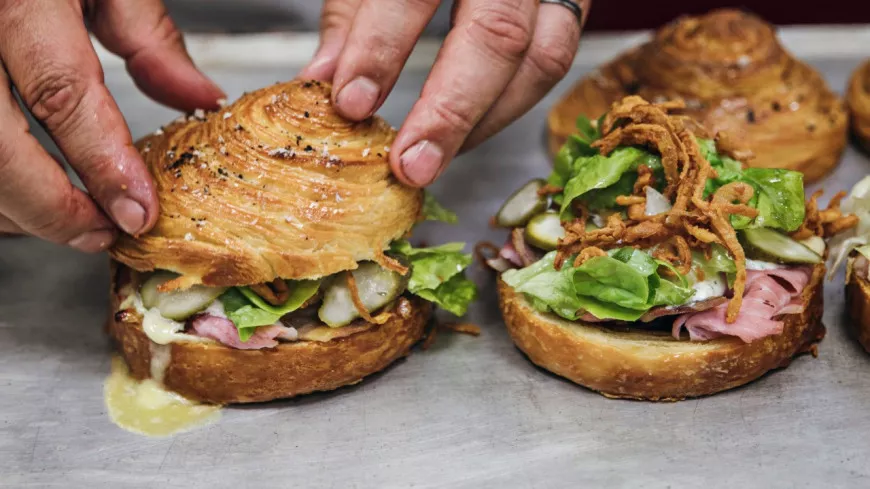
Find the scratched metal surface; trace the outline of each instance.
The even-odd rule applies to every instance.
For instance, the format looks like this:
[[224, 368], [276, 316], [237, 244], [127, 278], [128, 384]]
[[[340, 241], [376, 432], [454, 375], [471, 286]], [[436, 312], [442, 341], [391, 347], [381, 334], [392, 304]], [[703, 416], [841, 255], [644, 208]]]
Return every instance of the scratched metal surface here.
[[[288, 401], [227, 409], [218, 425], [159, 441], [132, 435], [110, 424], [103, 405], [102, 382], [109, 369], [109, 349], [101, 328], [107, 301], [106, 258], [87, 256], [30, 239], [0, 240], [0, 487], [246, 488], [251, 487], [564, 487], [867, 487], [870, 480], [870, 359], [846, 335], [841, 280], [825, 290], [827, 335], [817, 359], [802, 357], [786, 368], [745, 387], [712, 397], [667, 405], [608, 400], [533, 367], [511, 344], [498, 313], [491, 277], [477, 269], [473, 275], [481, 285], [481, 300], [471, 309], [470, 320], [484, 327], [481, 338], [442, 334], [433, 349], [415, 354], [356, 386]], [[515, 125], [457, 161], [432, 191], [463, 217], [460, 226], [425, 226], [417, 235], [428, 241], [502, 239], [502, 233], [487, 228], [487, 220], [507, 193], [526, 180], [549, 171], [542, 143], [543, 120], [555, 94]], [[109, 71], [106, 78], [138, 137], [174, 115], [146, 101], [119, 71]], [[299, 66], [276, 66], [243, 72], [224, 67], [209, 70], [232, 95], [293, 75]], [[418, 93], [424, 74], [407, 73], [381, 113], [398, 125]], [[824, 184], [831, 191], [848, 187], [870, 170], [870, 160], [850, 146], [839, 169]], [[858, 59], [813, 59], [833, 87], [840, 90]], [[578, 65], [574, 76], [591, 69]]]

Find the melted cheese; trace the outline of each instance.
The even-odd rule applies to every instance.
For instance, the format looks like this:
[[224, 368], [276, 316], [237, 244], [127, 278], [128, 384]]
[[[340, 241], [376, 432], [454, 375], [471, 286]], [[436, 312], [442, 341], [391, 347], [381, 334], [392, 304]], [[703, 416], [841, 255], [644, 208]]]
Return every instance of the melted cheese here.
[[220, 406], [199, 404], [164, 389], [159, 382], [152, 379], [137, 381], [131, 377], [128, 367], [121, 358], [116, 356], [112, 360], [111, 373], [104, 385], [104, 397], [110, 419], [118, 426], [130, 432], [153, 437], [163, 437], [201, 427], [215, 422], [220, 416]]

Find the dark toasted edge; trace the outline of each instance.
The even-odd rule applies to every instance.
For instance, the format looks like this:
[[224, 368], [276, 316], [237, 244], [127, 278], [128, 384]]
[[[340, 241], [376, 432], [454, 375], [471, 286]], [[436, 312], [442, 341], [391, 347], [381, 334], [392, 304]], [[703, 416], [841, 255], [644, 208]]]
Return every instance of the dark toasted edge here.
[[498, 284], [500, 304], [509, 333], [517, 346], [537, 365], [608, 397], [658, 401], [673, 401], [713, 394], [751, 382], [771, 370], [787, 366], [795, 355], [814, 350], [814, 345], [824, 337], [825, 329], [821, 321], [823, 305], [822, 282], [825, 270], [824, 265], [817, 265], [803, 296], [808, 304], [803, 313], [784, 316], [784, 333], [747, 344], [735, 338], [722, 339], [705, 342], [678, 341], [667, 334], [636, 330], [621, 332], [587, 323], [564, 321], [552, 315], [539, 313], [520, 295], [499, 279]]
[[848, 266], [850, 270], [846, 273], [848, 278], [845, 288], [847, 310], [851, 321], [850, 328], [856, 338], [867, 352], [870, 353], [870, 283], [865, 279], [858, 276], [851, 271], [852, 263], [850, 259]]

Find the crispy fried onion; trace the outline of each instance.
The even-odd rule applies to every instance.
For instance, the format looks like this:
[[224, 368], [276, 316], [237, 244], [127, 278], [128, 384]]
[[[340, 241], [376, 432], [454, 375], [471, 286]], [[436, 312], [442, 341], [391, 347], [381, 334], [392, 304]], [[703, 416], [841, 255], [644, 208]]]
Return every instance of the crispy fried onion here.
[[634, 95], [614, 104], [602, 125], [602, 138], [593, 144], [603, 154], [608, 154], [618, 147], [628, 145], [644, 145], [660, 154], [665, 178], [664, 195], [673, 202], [672, 208], [666, 212], [651, 216], [644, 215], [645, 187], [654, 184], [651, 170], [645, 167], [639, 167], [637, 181], [630, 195], [617, 197], [617, 203], [627, 207], [627, 216], [612, 214], [603, 228], [585, 231], [585, 209], [575, 207], [575, 215], [582, 216], [565, 226], [566, 234], [559, 245], [555, 265], [560, 268], [568, 257], [575, 256], [575, 265], [610, 248], [626, 246], [655, 249], [654, 256], [670, 263], [683, 275], [691, 270], [691, 248], [706, 250], [713, 242], [724, 246], [734, 258], [738, 270], [734, 287], [735, 293], [729, 304], [727, 319], [733, 323], [741, 306], [746, 277], [745, 256], [731, 222], [731, 215], [755, 217], [758, 212], [747, 204], [753, 196], [754, 188], [742, 182], [727, 183], [710, 196], [704, 197], [705, 186], [709, 178], [717, 176], [715, 170], [702, 155], [691, 126], [683, 116], [672, 113], [684, 107], [678, 100], [662, 104], [651, 104]]
[[548, 184], [544, 184], [537, 192], [539, 196], [545, 196], [554, 194], [558, 194], [563, 192], [564, 188], [559, 186]]
[[288, 300], [290, 293], [287, 283], [283, 279], [277, 278], [271, 282], [258, 284], [249, 286], [250, 289], [264, 300], [270, 304], [276, 306], [282, 305]]
[[691, 249], [687, 241], [683, 236], [675, 235], [668, 240], [656, 247], [652, 254], [653, 257], [663, 261], [669, 262], [680, 274], [685, 275], [691, 271], [692, 261]]
[[[663, 195], [673, 203], [669, 211], [649, 216], [645, 215], [645, 187], [654, 185], [652, 170], [644, 166], [638, 167], [638, 178], [630, 195], [618, 196], [616, 203], [627, 208], [625, 218], [618, 213], [609, 216], [603, 228], [586, 231], [588, 212], [581, 203], [573, 202], [575, 220], [565, 224], [565, 237], [560, 241], [554, 264], [559, 270], [570, 256], [575, 256], [575, 266], [609, 249], [618, 247], [655, 248], [654, 256], [673, 264], [680, 273], [689, 273], [691, 266], [691, 249], [699, 249], [709, 254], [712, 243], [724, 246], [733, 258], [737, 269], [733, 296], [729, 302], [726, 316], [727, 322], [734, 322], [740, 309], [746, 280], [746, 256], [731, 222], [732, 216], [757, 217], [757, 210], [748, 205], [754, 194], [754, 187], [741, 181], [724, 185], [711, 195], [704, 197], [707, 180], [717, 177], [716, 171], [704, 157], [696, 140], [697, 126], [678, 112], [685, 107], [680, 101], [652, 104], [637, 96], [630, 96], [614, 104], [601, 123], [602, 138], [591, 144], [606, 156], [618, 147], [629, 145], [644, 145], [660, 155], [665, 178]], [[807, 203], [805, 221], [793, 237], [803, 239], [813, 236], [827, 237], [857, 225], [857, 216], [843, 216], [839, 206], [844, 194], [837, 194], [827, 209], [819, 211], [817, 200], [820, 194], [816, 192]], [[744, 158], [748, 155], [724, 134], [716, 136], [722, 151], [736, 157]]]
[[384, 324], [391, 317], [391, 313], [385, 311], [373, 317], [365, 307], [359, 296], [359, 291], [354, 277], [350, 270], [345, 273], [347, 285], [354, 305], [359, 313], [361, 318], [366, 321], [373, 324]]
[[858, 216], [853, 214], [843, 215], [840, 205], [842, 200], [847, 194], [843, 191], [839, 192], [832, 197], [827, 208], [819, 211], [818, 199], [823, 194], [822, 190], [815, 191], [805, 206], [805, 218], [800, 228], [791, 235], [794, 239], [801, 240], [816, 236], [827, 238], [858, 225]]
[[395, 272], [403, 276], [407, 274], [409, 270], [407, 266], [404, 265], [397, 260], [384, 254], [383, 251], [377, 250], [374, 257], [374, 261], [379, 264], [383, 268]]

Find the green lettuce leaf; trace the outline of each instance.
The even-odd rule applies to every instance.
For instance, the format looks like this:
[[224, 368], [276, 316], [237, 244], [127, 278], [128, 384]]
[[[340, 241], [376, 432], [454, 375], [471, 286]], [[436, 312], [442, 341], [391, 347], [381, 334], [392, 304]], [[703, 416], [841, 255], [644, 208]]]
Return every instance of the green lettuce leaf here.
[[559, 272], [553, 268], [556, 252], [548, 253], [543, 259], [524, 269], [507, 271], [502, 274], [502, 279], [518, 292], [524, 293], [538, 310], [551, 312], [573, 321], [581, 311], [588, 312], [600, 319], [636, 320], [655, 305], [678, 305], [684, 303], [694, 294], [686, 278], [677, 274], [676, 282], [661, 276], [658, 272], [664, 265], [674, 271], [670, 265], [657, 261], [645, 252], [631, 248], [622, 248], [609, 251], [609, 256], [591, 258], [578, 267], [572, 267], [569, 260]]
[[763, 227], [779, 229], [788, 232], [797, 230], [803, 222], [805, 217], [805, 199], [802, 173], [788, 170], [763, 168], [749, 168], [744, 170], [741, 179], [754, 187], [757, 195], [757, 202], [755, 206], [759, 212], [752, 225], [756, 227]]
[[219, 299], [223, 304], [226, 316], [237, 326], [241, 342], [247, 341], [253, 334], [257, 327], [266, 326], [274, 324], [283, 316], [298, 309], [319, 290], [320, 281], [314, 280], [297, 281], [287, 281], [292, 288], [290, 296], [286, 302], [279, 306], [274, 306], [268, 303], [247, 287], [237, 287], [227, 290]]
[[618, 182], [625, 173], [636, 170], [639, 164], [648, 162], [650, 153], [642, 149], [631, 147], [622, 147], [615, 150], [608, 156], [597, 155], [578, 158], [573, 164], [571, 176], [564, 185], [563, 200], [561, 204], [561, 212], [564, 218], [570, 211], [571, 203], [576, 199], [593, 190], [606, 188]]
[[405, 258], [411, 265], [411, 274], [408, 285], [408, 292], [425, 299], [458, 316], [465, 314], [469, 305], [476, 297], [476, 285], [465, 276], [464, 271], [472, 262], [472, 255], [463, 253], [464, 243], [450, 243], [436, 247], [426, 248], [414, 248], [405, 240], [397, 240], [391, 244], [391, 253]]
[[560, 316], [570, 320], [576, 319], [579, 310], [586, 309], [585, 304], [578, 296], [574, 289], [573, 278], [573, 269], [566, 263], [562, 270], [557, 271], [554, 267], [555, 252], [550, 252], [540, 260], [525, 268], [507, 270], [500, 276], [505, 283], [517, 291], [532, 299], [532, 303], [539, 311], [546, 312], [552, 311]]
[[458, 216], [453, 212], [447, 209], [440, 204], [436, 200], [428, 191], [424, 191], [424, 200], [422, 210], [424, 220], [429, 221], [439, 221], [451, 224], [454, 224], [458, 222]]
[[601, 119], [599, 119], [596, 126], [593, 125], [589, 118], [584, 115], [581, 115], [576, 119], [575, 124], [579, 132], [579, 137], [589, 143], [593, 142], [601, 137], [599, 128], [600, 128]]
[[571, 177], [574, 163], [577, 159], [586, 156], [593, 156], [598, 154], [597, 149], [591, 147], [590, 142], [583, 139], [577, 135], [571, 135], [560, 149], [555, 158], [553, 171], [548, 179], [548, 183], [555, 186], [563, 187]]
[[717, 171], [718, 176], [707, 181], [705, 188], [705, 198], [724, 185], [736, 181], [741, 181], [752, 185], [755, 191], [753, 199], [747, 204], [759, 210], [759, 215], [754, 219], [741, 216], [731, 216], [732, 225], [737, 229], [743, 229], [751, 226], [780, 229], [788, 232], [796, 230], [804, 220], [805, 211], [803, 177], [800, 172], [779, 169], [757, 168], [743, 168], [741, 163], [718, 153], [714, 140], [699, 139], [698, 143], [702, 154]]

